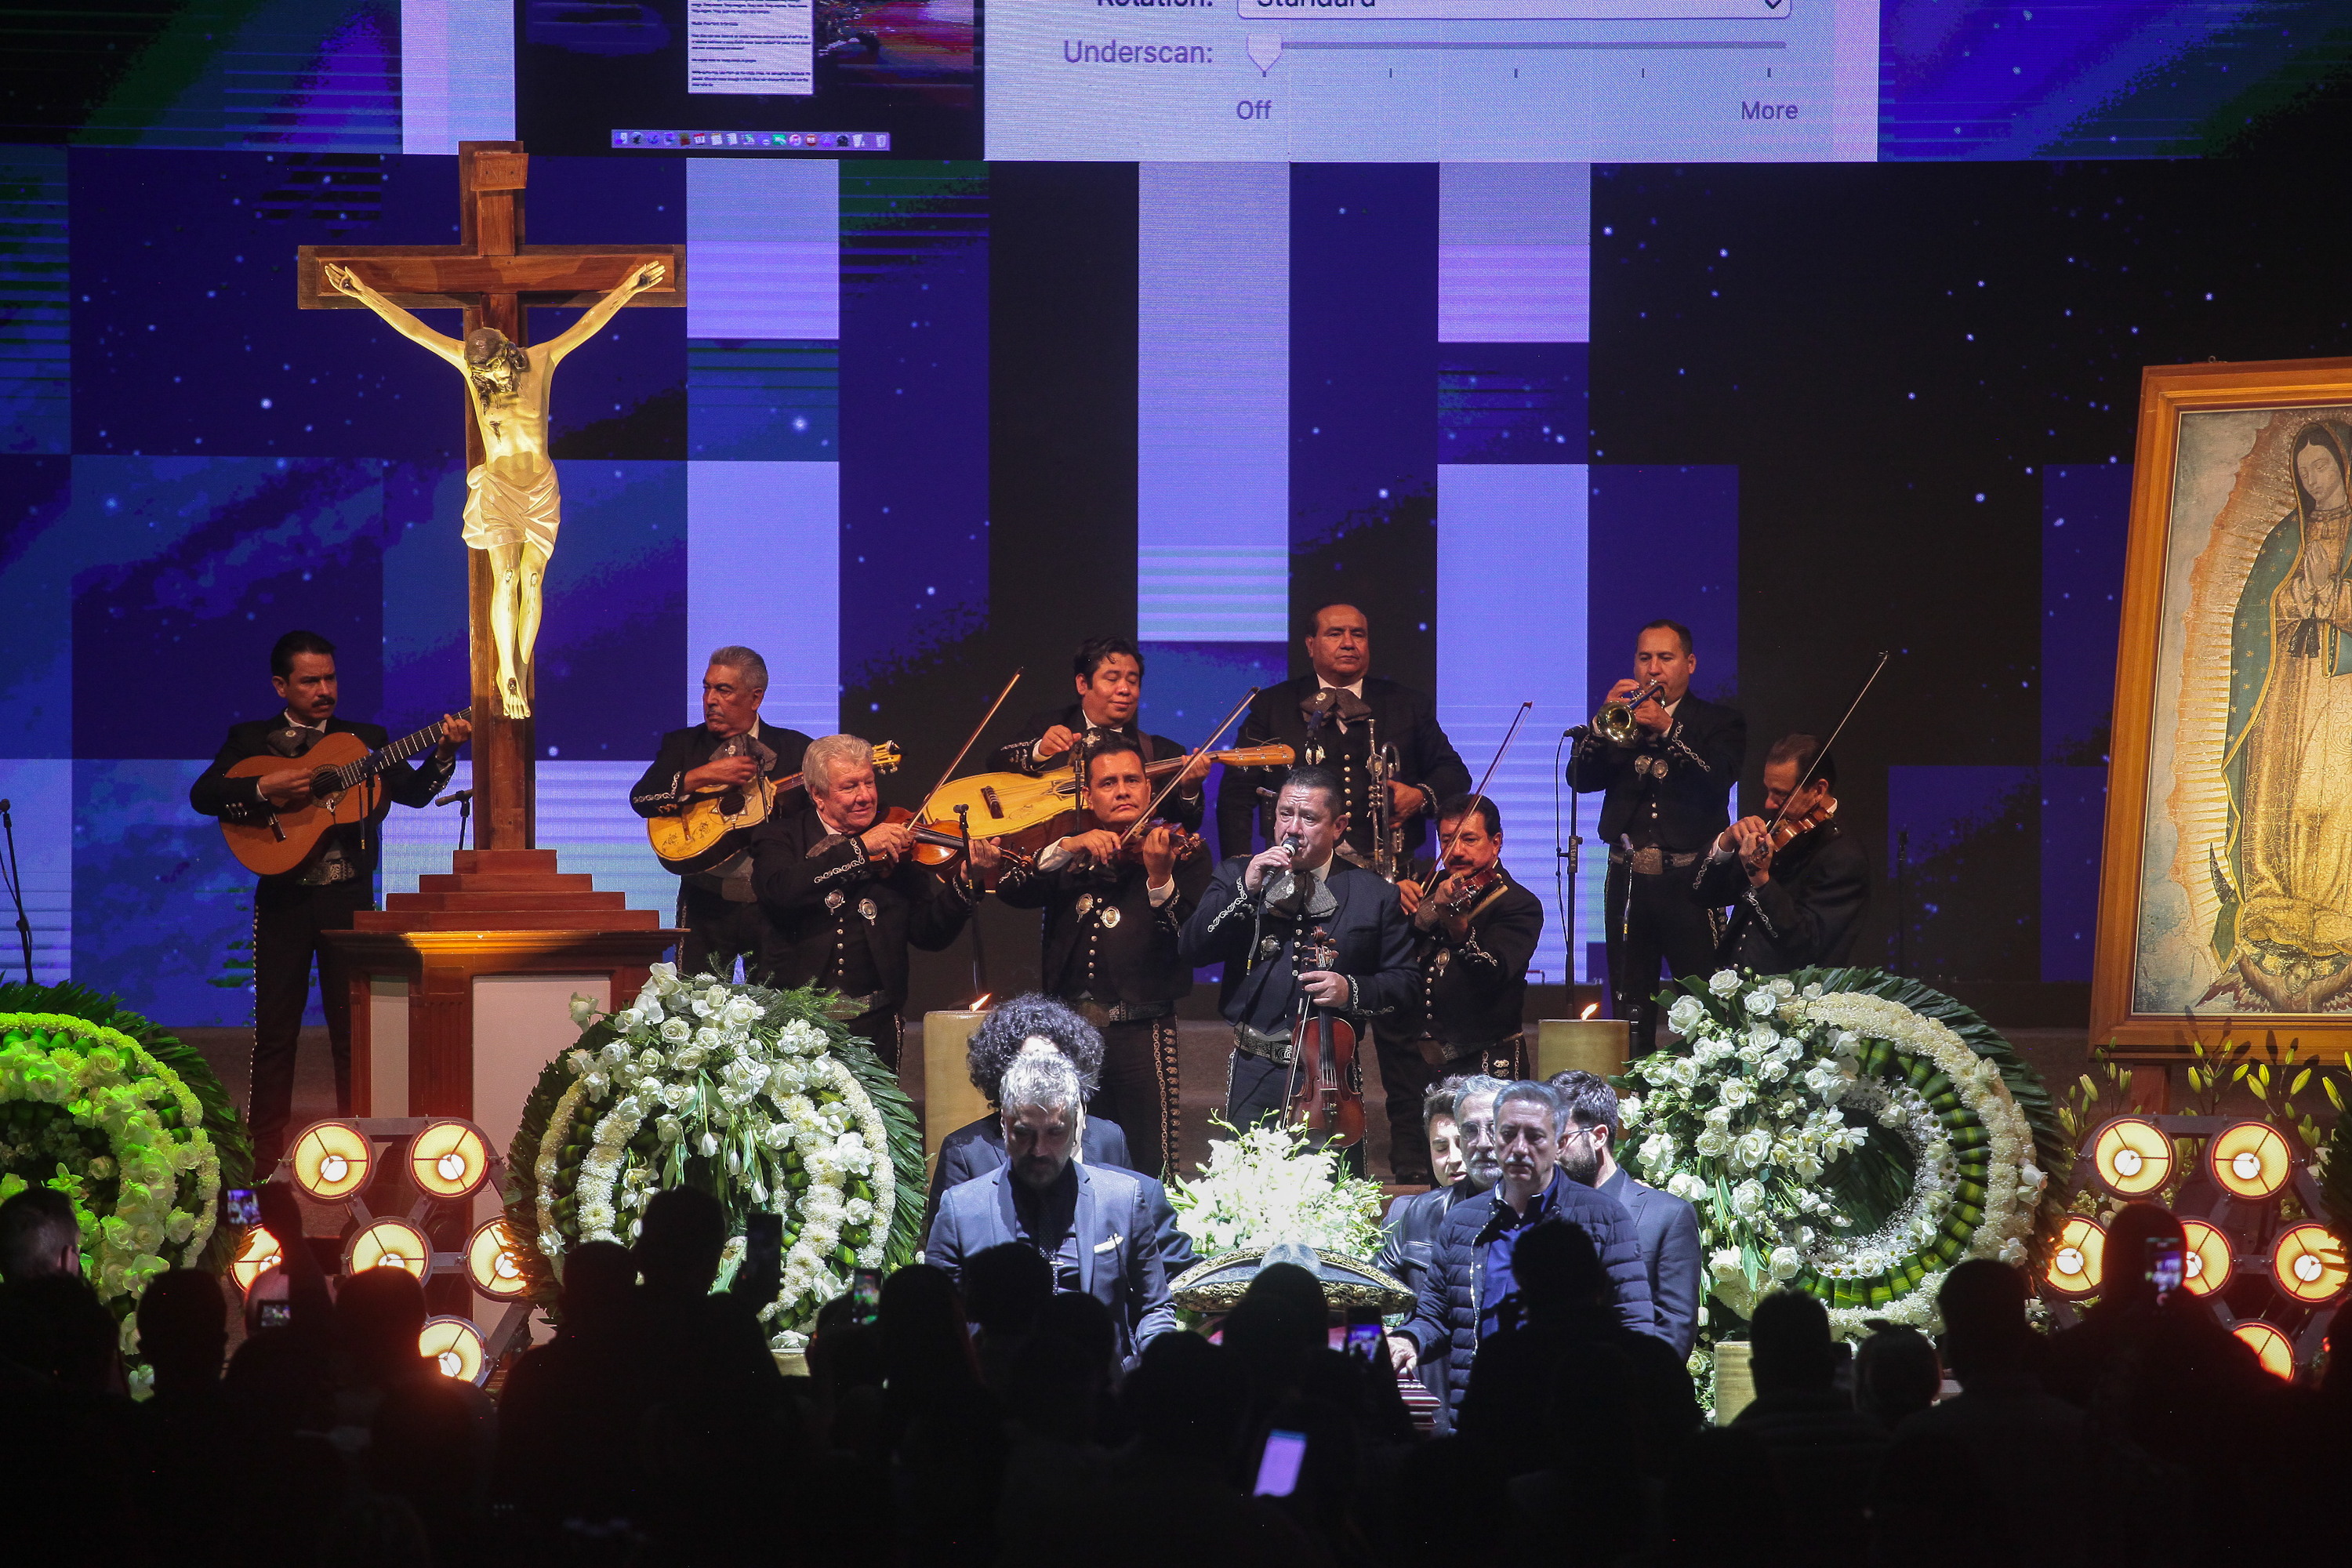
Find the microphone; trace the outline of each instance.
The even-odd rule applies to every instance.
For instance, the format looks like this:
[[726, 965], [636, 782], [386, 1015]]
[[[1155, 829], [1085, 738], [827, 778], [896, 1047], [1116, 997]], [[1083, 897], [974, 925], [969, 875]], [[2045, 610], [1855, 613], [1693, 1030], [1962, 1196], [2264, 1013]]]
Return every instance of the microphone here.
[[[1267, 877], [1261, 887], [1261, 900], [1265, 912], [1293, 917], [1303, 913], [1313, 880], [1292, 868], [1284, 868]], [[1303, 847], [1303, 840], [1296, 834], [1285, 836], [1278, 847], [1288, 849], [1294, 858]]]
[[456, 791], [436, 799], [433, 804], [438, 807], [444, 807], [455, 804], [468, 802], [473, 798], [475, 793], [472, 788]]

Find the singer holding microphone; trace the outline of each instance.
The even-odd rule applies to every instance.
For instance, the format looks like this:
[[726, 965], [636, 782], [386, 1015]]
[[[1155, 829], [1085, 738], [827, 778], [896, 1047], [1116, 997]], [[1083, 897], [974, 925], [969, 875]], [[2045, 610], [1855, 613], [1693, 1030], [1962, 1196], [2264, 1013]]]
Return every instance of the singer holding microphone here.
[[[1308, 765], [1291, 769], [1275, 801], [1272, 847], [1255, 855], [1226, 858], [1182, 931], [1180, 952], [1190, 964], [1224, 963], [1219, 1010], [1234, 1030], [1235, 1047], [1229, 1068], [1226, 1118], [1243, 1129], [1282, 1109], [1294, 1059], [1292, 1028], [1305, 1008], [1315, 1004], [1340, 1010], [1363, 1022], [1397, 1014], [1412, 1003], [1418, 981], [1411, 926], [1402, 910], [1396, 887], [1370, 871], [1333, 858], [1349, 823], [1340, 805], [1341, 781], [1323, 767]], [[1302, 940], [1320, 931], [1338, 954], [1334, 967], [1297, 970], [1293, 961]]]

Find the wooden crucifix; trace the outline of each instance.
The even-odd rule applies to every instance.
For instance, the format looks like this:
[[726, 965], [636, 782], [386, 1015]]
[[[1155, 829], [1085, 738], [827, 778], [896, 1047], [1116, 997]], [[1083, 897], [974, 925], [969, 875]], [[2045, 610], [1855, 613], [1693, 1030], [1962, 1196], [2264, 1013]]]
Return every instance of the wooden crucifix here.
[[[459, 146], [460, 242], [454, 246], [304, 246], [298, 250], [299, 309], [373, 309], [398, 331], [455, 365], [466, 377], [467, 495], [463, 529], [468, 548], [470, 684], [475, 718], [474, 786], [480, 811], [479, 847], [486, 851], [532, 847], [534, 837], [531, 654], [539, 626], [542, 578], [557, 533], [560, 507], [548, 428], [553, 366], [626, 305], [681, 307], [686, 303], [685, 246], [526, 245], [523, 238], [528, 157], [520, 142], [467, 142]], [[547, 345], [529, 346], [526, 310], [530, 305], [588, 309], [581, 321]], [[408, 313], [415, 309], [461, 309], [463, 334], [448, 339]]]

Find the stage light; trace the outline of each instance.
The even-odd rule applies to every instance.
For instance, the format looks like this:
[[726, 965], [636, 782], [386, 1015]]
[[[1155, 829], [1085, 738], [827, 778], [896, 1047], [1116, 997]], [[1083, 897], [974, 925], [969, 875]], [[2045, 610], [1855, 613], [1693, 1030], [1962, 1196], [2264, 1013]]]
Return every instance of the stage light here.
[[290, 1159], [295, 1183], [307, 1194], [324, 1203], [343, 1200], [359, 1191], [367, 1182], [373, 1164], [373, 1148], [365, 1135], [346, 1121], [326, 1121], [312, 1124], [299, 1136]]
[[2291, 1152], [2283, 1135], [2265, 1122], [2242, 1121], [2224, 1129], [2208, 1142], [2207, 1163], [2215, 1182], [2235, 1198], [2258, 1201], [2271, 1197], [2284, 1185], [2292, 1172]]
[[510, 1300], [523, 1295], [528, 1286], [503, 1216], [488, 1221], [474, 1231], [467, 1247], [467, 1270], [472, 1285], [480, 1294], [497, 1300]]
[[432, 1251], [429, 1240], [418, 1227], [400, 1218], [381, 1218], [352, 1237], [344, 1250], [345, 1275], [354, 1275], [377, 1267], [398, 1267], [420, 1280], [427, 1277], [432, 1268]]
[[2292, 1381], [2294, 1374], [2293, 1351], [2290, 1342], [2279, 1330], [2265, 1321], [2256, 1319], [2241, 1321], [2231, 1331], [2255, 1352], [2263, 1371], [2284, 1381]]
[[2279, 1235], [2271, 1252], [2273, 1275], [2278, 1289], [2297, 1301], [2308, 1305], [2320, 1305], [2336, 1299], [2352, 1280], [2352, 1270], [2347, 1270], [2345, 1247], [2326, 1226], [2308, 1221], [2287, 1229]]
[[2234, 1270], [2233, 1250], [2227, 1236], [2213, 1226], [2200, 1220], [2189, 1219], [2182, 1221], [2185, 1237], [2184, 1265], [2184, 1288], [2191, 1297], [2205, 1297], [2224, 1289]]
[[2175, 1164], [2171, 1142], [2151, 1121], [2129, 1116], [2110, 1122], [2099, 1131], [2093, 1148], [2093, 1167], [2100, 1181], [2115, 1194], [2127, 1198], [2141, 1197], [2158, 1191], [2169, 1180]]
[[452, 1120], [433, 1121], [418, 1133], [410, 1147], [409, 1172], [422, 1192], [440, 1199], [459, 1199], [475, 1191], [488, 1177], [489, 1171], [488, 1152], [480, 1131], [468, 1122]]
[[254, 1226], [247, 1230], [238, 1252], [231, 1262], [230, 1272], [240, 1291], [249, 1292], [255, 1282], [266, 1272], [279, 1266], [283, 1260], [280, 1247], [276, 1238], [265, 1228]]
[[418, 1343], [420, 1355], [434, 1360], [444, 1375], [479, 1384], [488, 1371], [486, 1342], [477, 1326], [463, 1317], [444, 1315], [429, 1318], [421, 1331]]
[[2046, 1284], [2053, 1292], [2071, 1299], [2095, 1295], [2101, 1284], [2105, 1235], [2103, 1227], [2084, 1215], [2068, 1215], [2055, 1238], [2044, 1276]]

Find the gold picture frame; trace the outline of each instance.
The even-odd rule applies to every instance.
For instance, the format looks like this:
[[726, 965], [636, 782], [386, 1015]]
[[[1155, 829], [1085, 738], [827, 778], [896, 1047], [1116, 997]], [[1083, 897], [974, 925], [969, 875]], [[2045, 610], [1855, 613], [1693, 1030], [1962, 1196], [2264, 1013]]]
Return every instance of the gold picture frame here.
[[2090, 1034], [2128, 1058], [2162, 1061], [2188, 1056], [2191, 1043], [2271, 1030], [2332, 1052], [2352, 1047], [2352, 358], [2146, 367], [2143, 376], [2119, 637]]

